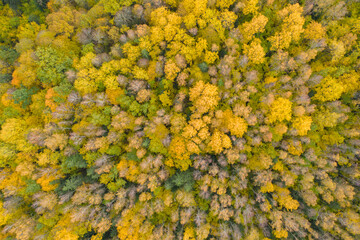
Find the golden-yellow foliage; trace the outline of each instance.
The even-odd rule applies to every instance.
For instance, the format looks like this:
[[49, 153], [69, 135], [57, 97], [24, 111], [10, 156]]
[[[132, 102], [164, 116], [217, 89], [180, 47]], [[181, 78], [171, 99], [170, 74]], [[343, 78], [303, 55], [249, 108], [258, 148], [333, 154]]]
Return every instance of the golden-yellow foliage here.
[[287, 99], [280, 97], [279, 97], [272, 103], [270, 109], [270, 113], [268, 117], [270, 123], [274, 123], [274, 122], [278, 121], [280, 122], [285, 120], [290, 121], [292, 113], [292, 102]]
[[190, 101], [194, 102], [193, 103], [193, 107], [194, 111], [199, 113], [202, 114], [214, 109], [218, 104], [219, 99], [220, 101], [220, 97], [218, 95], [218, 91], [217, 87], [211, 84], [207, 83], [205, 83], [201, 80], [200, 80], [191, 88], [189, 93], [190, 97]]
[[298, 134], [298, 135], [303, 136], [307, 134], [307, 133], [310, 129], [312, 121], [312, 118], [309, 116], [300, 116], [302, 117], [298, 117], [293, 120], [293, 127], [297, 130]]

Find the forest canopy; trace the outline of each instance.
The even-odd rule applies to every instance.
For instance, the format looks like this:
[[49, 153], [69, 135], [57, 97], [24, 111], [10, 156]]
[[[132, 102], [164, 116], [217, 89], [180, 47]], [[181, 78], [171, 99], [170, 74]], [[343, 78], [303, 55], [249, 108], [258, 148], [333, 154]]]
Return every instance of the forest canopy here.
[[360, 2], [355, 0], [27, 0], [1, 0], [0, 5], [0, 240], [123, 240], [218, 239], [225, 240], [290, 239], [355, 240], [360, 238]]

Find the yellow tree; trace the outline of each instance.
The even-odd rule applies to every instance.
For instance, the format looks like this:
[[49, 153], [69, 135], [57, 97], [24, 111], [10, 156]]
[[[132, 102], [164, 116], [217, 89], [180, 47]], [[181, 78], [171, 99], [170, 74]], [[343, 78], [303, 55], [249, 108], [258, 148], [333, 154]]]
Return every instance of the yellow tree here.
[[323, 79], [322, 79], [320, 83], [315, 87], [316, 93], [313, 98], [320, 101], [324, 102], [328, 101], [332, 101], [336, 100], [340, 98], [344, 90], [344, 88], [342, 84], [341, 83], [330, 76], [328, 76]]
[[5, 122], [2, 126], [2, 128], [0, 132], [0, 140], [6, 143], [14, 144], [15, 145], [17, 150], [23, 151], [27, 151], [34, 147], [26, 141], [26, 136], [28, 128], [28, 126], [25, 120], [21, 119], [11, 118], [5, 120]]
[[268, 117], [269, 122], [272, 123], [277, 122], [275, 121], [280, 121], [280, 122], [285, 120], [289, 121], [291, 119], [292, 111], [292, 102], [289, 100], [285, 98], [279, 97], [271, 104], [270, 113]]
[[46, 21], [48, 25], [48, 29], [53, 32], [64, 35], [64, 36], [69, 37], [73, 34], [75, 27], [78, 16], [79, 18], [79, 13], [75, 10], [67, 6], [65, 6], [58, 10], [60, 11], [54, 12], [52, 13], [47, 16]]
[[296, 42], [300, 40], [300, 36], [304, 31], [303, 27], [305, 20], [302, 15], [303, 9], [298, 3], [290, 5], [279, 11], [278, 15], [281, 21], [280, 29], [275, 34], [275, 35], [268, 38], [272, 46], [271, 49], [274, 50], [285, 49], [289, 47], [291, 42], [294, 41]]
[[232, 145], [230, 138], [225, 134], [216, 129], [211, 136], [208, 145], [208, 151], [211, 152], [215, 152], [213, 153], [218, 154], [220, 153], [225, 149], [230, 148]]
[[265, 52], [262, 46], [261, 45], [261, 40], [256, 38], [248, 45], [244, 45], [244, 53], [249, 59], [250, 64], [260, 64], [264, 62], [265, 60]]
[[216, 86], [209, 83], [205, 83], [201, 80], [197, 82], [196, 82], [194, 86], [190, 89], [189, 96], [190, 94], [190, 99], [193, 103], [192, 111], [202, 114], [207, 112], [211, 110], [214, 110], [217, 105], [220, 98], [218, 95], [218, 89]]
[[306, 135], [308, 131], [309, 131], [311, 127], [312, 119], [310, 116], [302, 116], [295, 118], [293, 122], [293, 127], [297, 130], [298, 134], [298, 135], [302, 136]]
[[265, 27], [268, 21], [268, 18], [263, 15], [260, 14], [256, 16], [249, 22], [243, 23], [239, 28], [242, 34], [243, 39], [245, 43], [246, 43], [252, 39], [253, 39], [255, 33], [261, 33], [265, 31]]
[[169, 159], [165, 160], [165, 164], [171, 167], [175, 167], [178, 168], [183, 171], [187, 170], [192, 164], [192, 162], [190, 159], [190, 153], [191, 152], [187, 151], [186, 145], [186, 141], [183, 137], [179, 136], [175, 136], [171, 141], [169, 148]]

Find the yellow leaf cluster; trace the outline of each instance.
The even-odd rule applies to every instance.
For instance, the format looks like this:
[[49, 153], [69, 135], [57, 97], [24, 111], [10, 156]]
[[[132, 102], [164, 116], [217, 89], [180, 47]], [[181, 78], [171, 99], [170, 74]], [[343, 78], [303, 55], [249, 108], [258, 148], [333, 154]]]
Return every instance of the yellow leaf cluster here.
[[171, 59], [167, 61], [165, 65], [165, 70], [164, 68], [166, 78], [170, 80], [174, 80], [177, 75], [180, 71], [180, 69], [172, 59]]
[[26, 123], [22, 120], [14, 118], [10, 118], [12, 119], [7, 119], [5, 123], [2, 126], [2, 128], [0, 132], [0, 140], [8, 143], [17, 144], [18, 142], [23, 140], [24, 136], [24, 131], [26, 127]]
[[342, 75], [339, 79], [344, 89], [344, 92], [347, 92], [352, 93], [360, 89], [360, 80], [359, 82], [360, 77], [358, 73], [354, 72], [350, 73], [349, 73]]
[[274, 190], [274, 186], [271, 182], [267, 182], [269, 183], [266, 183], [266, 185], [261, 187], [260, 190], [261, 192], [265, 193], [269, 192], [273, 192]]
[[195, 237], [195, 229], [192, 227], [186, 227], [184, 233], [183, 239], [186, 240], [193, 240], [197, 239]]
[[8, 174], [5, 178], [4, 175], [0, 181], [0, 189], [3, 190], [7, 190], [5, 191], [4, 192], [6, 197], [7, 194], [11, 195], [15, 194], [18, 190], [26, 185], [26, 184], [22, 178], [17, 172], [12, 172], [14, 173]]
[[71, 37], [70, 36], [74, 31], [74, 22], [75, 20], [74, 15], [76, 11], [67, 6], [63, 6], [60, 11], [54, 12], [48, 15], [46, 19], [48, 23], [48, 28], [49, 30], [58, 34], [62, 34], [67, 37]]
[[209, 111], [214, 109], [218, 104], [218, 100], [219, 102], [220, 98], [218, 95], [218, 88], [215, 86], [211, 84], [207, 83], [205, 83], [201, 80], [200, 79], [190, 90], [190, 99], [193, 103], [193, 109], [197, 112], [201, 114], [203, 114]]
[[285, 49], [289, 47], [292, 39], [291, 40], [291, 36], [286, 32], [278, 32], [273, 36], [269, 37], [268, 40], [270, 41], [271, 45], [271, 50], [274, 50]]
[[183, 171], [187, 170], [192, 163], [190, 159], [190, 154], [186, 147], [186, 143], [185, 139], [179, 136], [175, 136], [172, 140], [169, 147], [169, 152], [170, 158], [165, 161], [165, 164], [171, 167], [175, 167], [180, 169]]
[[270, 123], [275, 123], [273, 122], [279, 121], [280, 122], [285, 120], [289, 121], [291, 119], [292, 111], [292, 103], [290, 100], [280, 97], [279, 96], [271, 105], [270, 114], [268, 117]]
[[54, 239], [57, 240], [65, 240], [63, 239], [70, 240], [77, 240], [79, 237], [75, 234], [71, 232], [64, 228], [65, 229], [62, 229], [56, 232]]
[[284, 170], [284, 164], [280, 161], [278, 161], [272, 168], [273, 170], [281, 172]]
[[145, 221], [145, 216], [139, 212], [142, 207], [142, 202], [139, 202], [138, 204], [122, 213], [122, 216], [120, 220], [117, 225], [118, 236], [120, 240], [144, 240], [149, 239], [150, 236], [154, 227], [149, 221]]
[[198, 17], [206, 11], [206, 9], [208, 1], [206, 0], [192, 1], [194, 0], [184, 0], [181, 5], [185, 10], [187, 15], [188, 14], [194, 15], [194, 17]]
[[222, 12], [221, 17], [222, 26], [225, 28], [232, 29], [236, 20], [237, 20], [237, 16], [234, 12], [226, 10]]
[[310, 116], [302, 116], [294, 119], [293, 123], [293, 127], [297, 130], [298, 135], [302, 136], [306, 135], [308, 131], [309, 131], [311, 127], [312, 119]]
[[208, 144], [208, 147], [210, 152], [215, 152], [213, 153], [218, 154], [228, 147], [229, 149], [232, 145], [230, 138], [225, 134], [216, 129], [212, 135]]
[[262, 46], [261, 45], [261, 40], [259, 39], [255, 39], [248, 45], [244, 45], [244, 54], [249, 57], [249, 62], [252, 64], [260, 64], [264, 62], [265, 60], [265, 52]]
[[223, 121], [226, 128], [230, 130], [231, 135], [235, 135], [237, 137], [242, 137], [245, 132], [247, 131], [248, 125], [244, 119], [240, 117], [234, 115], [232, 111], [228, 109], [229, 110], [224, 111], [223, 116]]
[[2, 126], [2, 128], [0, 132], [0, 140], [7, 143], [14, 144], [17, 149], [17, 150], [24, 151], [29, 150], [33, 147], [26, 140], [25, 136], [26, 136], [28, 126], [27, 125], [25, 121], [21, 119], [12, 118], [8, 118]]
[[172, 7], [176, 7], [178, 3], [178, 1], [176, 0], [165, 0], [165, 1], [168, 5]]
[[134, 182], [136, 182], [139, 174], [140, 172], [139, 167], [137, 162], [130, 160], [122, 159], [120, 161], [117, 166], [116, 165], [118, 171], [120, 172], [120, 176], [124, 177], [128, 180]]
[[258, 8], [257, 3], [258, 5], [258, 0], [246, 0], [244, 1], [245, 7], [243, 9], [243, 13], [246, 15], [251, 14], [255, 14], [257, 12]]
[[74, 87], [81, 93], [84, 94], [93, 93], [97, 91], [97, 86], [95, 81], [96, 77], [94, 74], [96, 73], [96, 70], [93, 68], [89, 69], [84, 69], [78, 72], [78, 77], [75, 81], [74, 83]]
[[285, 229], [282, 229], [278, 230], [274, 230], [273, 233], [276, 238], [286, 238], [288, 237], [288, 233]]
[[295, 200], [291, 197], [290, 192], [287, 188], [283, 188], [279, 187], [276, 186], [275, 188], [276, 194], [273, 195], [274, 199], [278, 202], [280, 206], [284, 207], [288, 210], [296, 210], [299, 206], [299, 202]]
[[217, 0], [216, 2], [216, 6], [220, 8], [225, 8], [225, 9], [230, 7], [235, 1], [236, 0]]
[[0, 226], [1, 226], [5, 225], [10, 218], [11, 215], [7, 213], [6, 212], [4, 208], [3, 207], [3, 203], [4, 202], [0, 201]]
[[45, 191], [50, 191], [55, 190], [58, 184], [49, 184], [53, 181], [57, 179], [57, 175], [45, 174], [44, 175], [35, 181], [39, 184], [40, 184], [44, 192]]
[[342, 84], [333, 78], [329, 76], [328, 76], [323, 79], [322, 79], [320, 83], [315, 87], [316, 93], [313, 98], [320, 101], [324, 102], [328, 101], [332, 101], [336, 100], [340, 98], [344, 90], [344, 88]]
[[209, 64], [213, 64], [218, 58], [218, 52], [206, 51], [204, 57], [204, 61]]
[[249, 158], [249, 163], [248, 167], [252, 170], [262, 170], [269, 169], [273, 162], [272, 158], [267, 154], [265, 152], [261, 152], [261, 153], [255, 155]]
[[303, 9], [297, 2], [296, 4], [290, 5], [283, 9], [278, 12], [278, 16], [280, 17], [282, 21], [280, 31], [276, 32], [275, 35], [268, 38], [272, 45], [271, 49], [274, 50], [284, 49], [289, 47], [292, 41], [299, 41], [301, 35], [304, 31], [303, 27], [305, 20], [302, 14]]
[[169, 91], [167, 91], [163, 92], [159, 97], [160, 102], [161, 101], [163, 106], [171, 106], [172, 104], [172, 102], [169, 96]]
[[290, 143], [290, 145], [288, 149], [288, 152], [293, 155], [298, 156], [300, 156], [303, 152], [304, 151], [301, 143], [296, 144], [292, 143]]
[[304, 32], [304, 38], [309, 39], [319, 39], [323, 38], [326, 34], [326, 32], [325, 28], [321, 25], [322, 24], [315, 21], [312, 21], [312, 22], [308, 24]]
[[130, 62], [135, 62], [141, 55], [141, 50], [139, 46], [135, 46], [128, 42], [129, 43], [125, 43], [122, 47], [122, 49], [124, 53], [127, 57]]
[[31, 86], [35, 83], [36, 79], [36, 64], [34, 60], [34, 53], [31, 49], [27, 51], [22, 53], [19, 58], [18, 60], [20, 64], [19, 63], [20, 66], [16, 68], [12, 75], [13, 77], [12, 81], [11, 82], [12, 85], [20, 87], [21, 84], [27, 87]]
[[118, 104], [117, 98], [118, 99], [124, 92], [124, 90], [120, 89], [114, 89], [116, 90], [110, 89], [106, 89], [106, 94], [111, 104], [115, 104], [114, 105]]
[[240, 30], [242, 33], [242, 37], [243, 35], [244, 42], [246, 42], [250, 41], [253, 37], [255, 33], [263, 32], [268, 21], [268, 18], [261, 14], [260, 14], [256, 16], [249, 22], [247, 22], [241, 25]]
[[291, 5], [291, 4], [287, 7], [283, 9], [278, 12], [279, 16], [283, 19], [282, 26], [282, 31], [286, 32], [291, 36], [292, 40], [293, 41], [297, 41], [299, 40], [301, 35], [304, 31], [303, 26], [305, 22], [305, 20], [303, 16], [302, 17], [303, 8], [297, 3]]

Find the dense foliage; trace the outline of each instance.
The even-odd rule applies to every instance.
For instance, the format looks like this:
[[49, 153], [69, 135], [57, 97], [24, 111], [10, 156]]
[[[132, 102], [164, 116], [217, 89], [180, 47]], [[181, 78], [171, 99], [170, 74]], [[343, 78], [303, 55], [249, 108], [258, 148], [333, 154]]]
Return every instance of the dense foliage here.
[[356, 0], [46, 0], [2, 0], [0, 7], [0, 239], [13, 240], [140, 239], [247, 239], [360, 239], [360, 234], [360, 46], [360, 2]]

